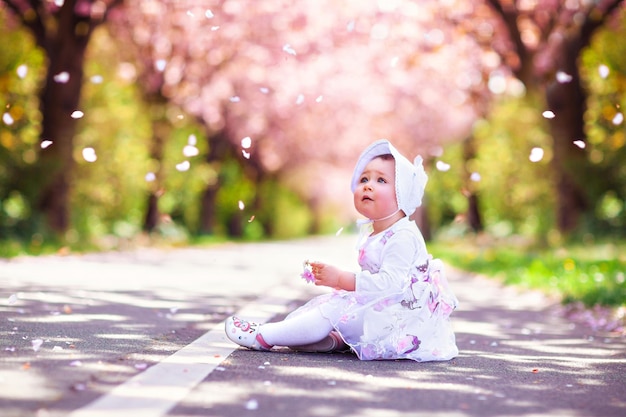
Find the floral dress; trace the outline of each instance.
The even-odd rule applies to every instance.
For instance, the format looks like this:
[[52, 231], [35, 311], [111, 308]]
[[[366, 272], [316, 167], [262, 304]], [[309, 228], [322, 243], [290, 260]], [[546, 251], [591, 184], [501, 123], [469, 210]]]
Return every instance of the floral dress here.
[[410, 359], [417, 361], [440, 361], [452, 359], [459, 354], [449, 317], [458, 303], [445, 278], [442, 262], [438, 259], [434, 259], [428, 254], [422, 235], [414, 222], [404, 218], [384, 231], [374, 235], [363, 234], [359, 247], [359, 264], [362, 270], [356, 274], [356, 291], [335, 290], [331, 293], [318, 296], [290, 314], [294, 316], [312, 308], [319, 308], [323, 316], [330, 320], [333, 326], [361, 360]]

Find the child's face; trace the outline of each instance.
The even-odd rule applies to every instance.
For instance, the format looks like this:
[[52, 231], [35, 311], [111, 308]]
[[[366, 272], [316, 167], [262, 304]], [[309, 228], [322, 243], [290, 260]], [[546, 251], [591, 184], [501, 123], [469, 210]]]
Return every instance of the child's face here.
[[396, 199], [395, 178], [395, 162], [392, 158], [387, 160], [380, 158], [375, 158], [366, 165], [363, 172], [360, 177], [358, 185], [354, 193], [354, 203], [355, 207], [360, 214], [372, 220], [381, 219], [394, 213], [398, 208]]

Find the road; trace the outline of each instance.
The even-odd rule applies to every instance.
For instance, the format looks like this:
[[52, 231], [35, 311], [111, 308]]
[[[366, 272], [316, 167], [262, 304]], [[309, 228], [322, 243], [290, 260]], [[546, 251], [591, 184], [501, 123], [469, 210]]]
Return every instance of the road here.
[[324, 289], [311, 286], [298, 277], [304, 259], [315, 259], [355, 269], [354, 236], [342, 235], [281, 242], [218, 245], [208, 248], [150, 249], [82, 255], [31, 257], [0, 261], [0, 413], [2, 417], [195, 416], [262, 416], [283, 417], [306, 416], [626, 416], [626, 340], [622, 335], [601, 333], [565, 319], [557, 303], [539, 293], [500, 286], [494, 281], [449, 269], [449, 278], [461, 304], [452, 317], [461, 354], [457, 359], [442, 363], [418, 363], [406, 361], [364, 362], [349, 354], [307, 354], [288, 351], [254, 352], [236, 347], [223, 336], [223, 319], [234, 313], [261, 321], [275, 320]]

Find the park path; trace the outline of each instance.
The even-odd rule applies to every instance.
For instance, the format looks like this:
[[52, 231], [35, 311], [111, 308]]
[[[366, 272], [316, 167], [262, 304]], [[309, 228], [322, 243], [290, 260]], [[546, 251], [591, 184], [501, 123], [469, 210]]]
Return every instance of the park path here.
[[564, 318], [557, 302], [535, 292], [500, 286], [497, 282], [449, 269], [449, 278], [461, 304], [452, 317], [461, 354], [449, 363], [420, 363], [403, 361], [363, 362], [348, 354], [326, 355], [294, 353], [284, 350], [269, 353], [241, 350], [227, 341], [220, 330], [225, 317], [235, 312], [272, 321], [323, 289], [307, 285], [298, 278], [303, 259], [317, 259], [353, 268], [354, 236], [330, 237], [258, 244], [226, 244], [213, 247], [169, 250], [146, 249], [115, 253], [27, 258], [0, 262], [0, 404], [3, 416], [71, 417], [120, 415], [147, 416], [232, 416], [248, 415], [282, 417], [331, 415], [354, 416], [626, 416], [626, 342], [621, 335], [600, 333]]

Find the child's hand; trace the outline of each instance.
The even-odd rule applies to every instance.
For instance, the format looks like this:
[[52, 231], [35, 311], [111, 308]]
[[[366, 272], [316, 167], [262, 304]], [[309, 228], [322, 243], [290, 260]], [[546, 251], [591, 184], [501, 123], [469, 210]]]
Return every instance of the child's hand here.
[[348, 273], [330, 265], [318, 262], [311, 262], [312, 273], [315, 278], [315, 285], [347, 290], [351, 291], [354, 290], [354, 274]]
[[338, 282], [338, 269], [332, 266], [323, 263], [317, 262], [311, 262], [312, 272], [315, 278], [314, 284], [317, 285], [326, 286], [335, 288]]

